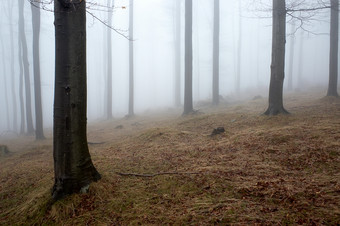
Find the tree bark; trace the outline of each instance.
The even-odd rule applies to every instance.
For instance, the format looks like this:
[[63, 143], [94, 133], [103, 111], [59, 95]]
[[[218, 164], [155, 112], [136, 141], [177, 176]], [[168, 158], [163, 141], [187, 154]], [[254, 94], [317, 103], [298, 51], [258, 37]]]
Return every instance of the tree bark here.
[[285, 53], [286, 31], [286, 13], [285, 0], [273, 0], [273, 10], [272, 41], [272, 54], [271, 71], [271, 75], [269, 91], [269, 106], [264, 115], [276, 115], [280, 113], [288, 113], [283, 106], [283, 85], [284, 81]]
[[330, 60], [329, 67], [329, 82], [327, 96], [334, 96], [338, 97], [337, 87], [338, 79], [338, 49], [339, 27], [339, 0], [331, 0], [331, 13], [330, 34], [330, 57], [329, 62]]
[[290, 43], [289, 58], [288, 75], [288, 85], [287, 89], [290, 91], [294, 90], [293, 89], [293, 72], [294, 62], [295, 38], [295, 32], [296, 28], [294, 20], [293, 23], [291, 25], [291, 34]]
[[219, 10], [220, 1], [218, 0], [214, 0], [214, 21], [213, 42], [213, 83], [212, 87], [213, 91], [213, 104], [218, 106], [219, 102], [219, 45], [220, 25], [220, 8]]
[[[107, 47], [108, 51], [107, 53], [108, 55], [107, 60], [108, 58], [107, 69], [107, 95], [106, 102], [107, 100], [106, 108], [106, 112], [107, 110], [106, 116], [108, 120], [112, 119], [112, 29], [111, 31], [112, 23], [112, 12], [108, 12], [108, 26], [110, 27], [107, 27]], [[107, 5], [110, 9], [114, 7], [113, 6], [114, 1], [108, 0], [107, 3]], [[111, 4], [112, 1], [112, 6]]]
[[24, 16], [24, 11], [23, 13], [24, 6], [24, 2], [26, 1], [18, 0], [19, 4], [19, 36], [22, 49], [22, 56], [24, 73], [25, 83], [25, 87], [26, 107], [26, 112], [27, 132], [29, 134], [33, 134], [34, 132], [32, 116], [31, 97], [30, 77], [28, 55], [26, 37], [25, 33]]
[[181, 104], [181, 0], [176, 0], [175, 2], [176, 6], [175, 21], [175, 106], [179, 107]]
[[192, 74], [193, 66], [192, 37], [192, 0], [185, 0], [185, 82], [184, 103], [184, 110], [183, 115], [185, 115], [189, 114], [193, 112], [193, 108], [192, 87]]
[[43, 131], [43, 115], [42, 110], [41, 89], [40, 66], [40, 52], [39, 54], [40, 48], [39, 44], [40, 34], [40, 1], [39, 3], [38, 1], [31, 4], [32, 17], [33, 35], [33, 55], [34, 83], [35, 106], [36, 126], [36, 140], [41, 140], [45, 139], [45, 137]]
[[56, 50], [55, 63], [55, 88], [54, 111], [54, 134], [53, 149], [55, 180], [52, 195], [55, 200], [59, 199], [69, 194], [79, 192], [84, 188], [88, 186], [91, 182], [99, 180], [101, 177], [94, 166], [91, 159], [88, 147], [86, 133], [87, 86], [86, 81], [86, 18], [85, 1], [81, 0], [74, 1], [68, 0], [54, 0], [55, 30], [55, 45]]
[[129, 40], [130, 38], [129, 45], [129, 99], [128, 116], [133, 116], [134, 114], [134, 45], [133, 41], [134, 37], [134, 27], [133, 29], [134, 23], [134, 1], [132, 0], [130, 0], [129, 17]]

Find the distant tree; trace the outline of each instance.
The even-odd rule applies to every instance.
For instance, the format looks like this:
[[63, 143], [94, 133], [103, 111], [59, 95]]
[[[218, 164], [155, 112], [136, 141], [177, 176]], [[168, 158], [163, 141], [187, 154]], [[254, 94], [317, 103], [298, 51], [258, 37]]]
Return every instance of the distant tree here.
[[269, 93], [269, 104], [268, 108], [264, 114], [269, 115], [275, 115], [281, 113], [289, 113], [284, 109], [283, 102], [283, 85], [284, 79], [285, 57], [286, 28], [286, 4], [285, 0], [273, 0], [273, 13], [272, 36], [272, 52], [271, 73]]
[[[106, 118], [108, 119], [112, 119], [112, 28], [111, 30], [112, 24], [112, 15], [113, 17], [111, 10], [109, 10], [108, 15], [107, 37], [107, 55], [108, 53], [107, 60], [107, 82], [106, 87], [107, 91], [107, 95], [106, 102], [107, 100], [106, 107]], [[114, 0], [107, 0], [107, 8], [112, 9], [114, 5]]]
[[36, 126], [36, 139], [39, 140], [45, 139], [43, 131], [43, 117], [42, 110], [41, 89], [40, 66], [40, 52], [39, 54], [40, 49], [39, 45], [40, 33], [40, 1], [35, 1], [35, 2], [31, 4], [32, 17], [33, 33], [33, 55], [34, 83], [35, 106]]
[[24, 2], [26, 2], [22, 0], [18, 0], [19, 6], [19, 34], [20, 44], [22, 51], [22, 59], [24, 72], [25, 84], [26, 109], [26, 113], [27, 131], [28, 134], [33, 134], [34, 132], [32, 116], [31, 97], [30, 77], [28, 55], [26, 37], [25, 33], [24, 16]]
[[19, 37], [18, 42], [18, 54], [19, 72], [19, 95], [20, 113], [20, 118], [21, 122], [20, 127], [20, 134], [24, 134], [25, 132], [25, 115], [24, 96], [24, 76], [23, 69], [22, 54], [22, 50], [21, 41]]
[[129, 103], [128, 114], [129, 116], [133, 116], [134, 114], [134, 45], [133, 41], [134, 35], [134, 30], [133, 26], [134, 22], [134, 1], [132, 0], [130, 0], [129, 17], [129, 39], [130, 37], [129, 46]]
[[242, 4], [242, 0], [240, 0], [238, 1], [239, 13], [239, 18], [238, 23], [239, 21], [238, 28], [238, 34], [237, 53], [237, 60], [236, 77], [236, 93], [238, 94], [240, 93], [241, 79], [241, 64], [242, 56], [241, 58], [242, 50]]
[[219, 48], [220, 24], [220, 9], [219, 4], [220, 6], [220, 0], [214, 0], [214, 20], [213, 41], [213, 83], [212, 87], [213, 93], [213, 104], [218, 106], [219, 102]]
[[52, 195], [55, 200], [59, 199], [66, 195], [86, 190], [91, 182], [99, 180], [101, 177], [94, 166], [91, 159], [89, 152], [86, 134], [86, 118], [87, 100], [86, 67], [86, 18], [85, 1], [81, 0], [55, 0], [54, 3], [56, 56], [55, 54], [55, 88], [54, 111], [54, 129], [53, 133], [54, 137], [53, 147], [55, 182], [53, 189]]
[[4, 90], [5, 104], [4, 109], [6, 110], [7, 128], [9, 131], [10, 129], [10, 121], [9, 106], [8, 95], [7, 78], [8, 76], [6, 68], [6, 57], [4, 43], [2, 38], [1, 39], [2, 60], [2, 64], [4, 84]]
[[288, 84], [287, 88], [290, 92], [293, 88], [293, 69], [294, 65], [295, 41], [295, 35], [296, 25], [294, 20], [291, 25], [291, 32], [290, 42], [289, 57], [288, 74]]
[[327, 96], [334, 96], [338, 97], [337, 87], [338, 73], [338, 49], [339, 27], [339, 0], [330, 0], [331, 5], [330, 32], [330, 54], [329, 75], [329, 82]]
[[181, 95], [181, 0], [175, 0], [175, 51], [175, 91], [174, 89], [175, 95], [175, 106], [179, 107], [181, 104], [181, 99], [180, 101]]
[[185, 81], [184, 102], [184, 110], [183, 115], [185, 115], [189, 114], [193, 112], [193, 108], [192, 87], [192, 83], [193, 59], [192, 38], [192, 0], [185, 0]]

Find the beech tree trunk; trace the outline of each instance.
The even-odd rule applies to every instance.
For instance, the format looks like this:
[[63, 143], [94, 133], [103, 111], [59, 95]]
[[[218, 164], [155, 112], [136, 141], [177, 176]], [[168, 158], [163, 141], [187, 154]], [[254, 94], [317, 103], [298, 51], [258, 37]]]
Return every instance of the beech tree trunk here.
[[337, 87], [338, 79], [338, 49], [339, 27], [339, 0], [331, 0], [331, 13], [330, 34], [330, 51], [329, 78], [329, 82], [327, 96], [334, 96], [338, 97]]
[[[106, 102], [107, 100], [106, 107], [106, 115], [107, 119], [112, 119], [112, 29], [111, 31], [112, 23], [112, 12], [108, 12], [108, 26], [110, 27], [107, 27], [107, 48], [108, 50], [107, 55], [108, 53], [107, 60], [108, 60], [107, 67], [107, 88], [106, 86], [107, 91], [107, 95]], [[112, 0], [112, 4], [111, 5], [111, 0], [108, 0], [107, 3], [108, 8], [112, 9], [114, 1]]]
[[33, 35], [33, 59], [34, 65], [33, 63], [34, 75], [34, 85], [35, 105], [36, 127], [36, 140], [40, 140], [45, 139], [43, 131], [43, 116], [42, 109], [41, 90], [40, 67], [40, 52], [39, 54], [40, 48], [39, 44], [40, 34], [40, 1], [39, 3], [38, 1], [31, 4], [32, 17]]
[[271, 71], [271, 75], [269, 91], [269, 104], [268, 108], [264, 114], [269, 115], [276, 115], [280, 113], [288, 113], [283, 106], [283, 87], [284, 79], [285, 71], [284, 73], [285, 63], [285, 51], [286, 29], [286, 6], [285, 0], [273, 0], [273, 8], [272, 43], [272, 54]]
[[128, 116], [133, 116], [134, 114], [134, 45], [133, 41], [134, 37], [133, 27], [134, 13], [134, 1], [132, 0], [130, 0], [129, 17], [129, 39], [130, 37], [129, 46], [129, 99]]
[[181, 104], [181, 0], [176, 0], [175, 2], [176, 6], [175, 21], [175, 106], [179, 107]]
[[185, 81], [184, 102], [184, 110], [183, 115], [185, 115], [189, 114], [193, 112], [193, 108], [192, 87], [192, 80], [193, 60], [192, 39], [192, 0], [185, 0]]
[[86, 132], [87, 87], [86, 80], [86, 20], [85, 1], [81, 0], [54, 0], [55, 32], [55, 45], [56, 50], [55, 63], [55, 88], [54, 111], [54, 134], [53, 148], [55, 180], [52, 195], [55, 200], [59, 199], [66, 195], [79, 192], [87, 187], [91, 182], [99, 180], [101, 177], [94, 166], [91, 159], [88, 147]]
[[25, 87], [26, 107], [26, 112], [27, 132], [29, 134], [33, 134], [34, 132], [32, 116], [31, 95], [30, 79], [29, 66], [28, 55], [26, 37], [25, 33], [24, 16], [24, 11], [23, 13], [24, 6], [24, 2], [26, 1], [18, 0], [19, 6], [19, 37], [22, 49], [22, 57], [24, 73], [25, 83]]
[[220, 11], [219, 6], [220, 4], [220, 0], [214, 0], [214, 21], [213, 42], [213, 83], [212, 87], [213, 91], [213, 102], [214, 106], [219, 104], [219, 45], [220, 25]]

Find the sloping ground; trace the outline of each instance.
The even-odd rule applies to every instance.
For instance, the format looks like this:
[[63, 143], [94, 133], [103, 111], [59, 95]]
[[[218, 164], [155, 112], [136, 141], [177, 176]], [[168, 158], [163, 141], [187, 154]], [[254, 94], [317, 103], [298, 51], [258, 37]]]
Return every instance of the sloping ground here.
[[[106, 143], [90, 145], [93, 161], [104, 178], [97, 183], [92, 184], [88, 194], [74, 195], [56, 203], [50, 208], [46, 208], [53, 183], [52, 140], [37, 142], [28, 137], [4, 141], [12, 152], [9, 156], [0, 157], [0, 225], [29, 224], [99, 225], [104, 224], [118, 225], [135, 224], [189, 224], [193, 225], [204, 224], [316, 224], [340, 225], [340, 99], [332, 98], [323, 98], [321, 93], [293, 94], [286, 98], [286, 107], [293, 114], [284, 116], [267, 117], [259, 114], [265, 110], [267, 100], [259, 99], [231, 106], [224, 105], [217, 109], [201, 109], [206, 113], [185, 117], [179, 117], [180, 112], [163, 116], [151, 115], [94, 124], [89, 126], [89, 141]], [[210, 136], [213, 129], [221, 126], [225, 127], [226, 133], [214, 136]]]

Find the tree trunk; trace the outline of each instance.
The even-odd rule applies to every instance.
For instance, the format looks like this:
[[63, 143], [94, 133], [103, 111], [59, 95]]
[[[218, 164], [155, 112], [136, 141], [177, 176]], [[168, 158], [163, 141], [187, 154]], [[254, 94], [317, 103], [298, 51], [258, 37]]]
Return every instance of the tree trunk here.
[[236, 93], [238, 94], [240, 93], [241, 79], [241, 64], [242, 40], [242, 11], [241, 0], [239, 0], [239, 33], [238, 42], [237, 53], [237, 57], [236, 80]]
[[18, 52], [19, 60], [18, 58], [19, 66], [19, 93], [20, 111], [20, 118], [21, 122], [20, 127], [20, 134], [24, 134], [25, 132], [25, 115], [24, 96], [24, 80], [23, 68], [22, 55], [22, 50], [21, 41], [19, 37], [18, 42]]
[[269, 106], [264, 114], [269, 115], [276, 115], [280, 113], [288, 113], [283, 106], [283, 88], [284, 78], [285, 56], [285, 50], [286, 28], [286, 15], [285, 0], [273, 0], [273, 10], [272, 41], [272, 54], [271, 71], [271, 75], [269, 93]]
[[129, 45], [129, 103], [128, 114], [129, 116], [133, 116], [134, 114], [134, 45], [133, 41], [134, 37], [133, 29], [134, 9], [134, 1], [132, 0], [130, 0], [129, 17], [129, 40], [130, 38]]
[[7, 126], [7, 130], [10, 130], [10, 120], [9, 107], [8, 96], [7, 79], [8, 74], [7, 73], [6, 67], [5, 54], [5, 50], [3, 40], [1, 37], [1, 41], [2, 57], [2, 63], [3, 73], [4, 85], [5, 107], [4, 107], [6, 110]]
[[40, 49], [39, 45], [40, 33], [40, 2], [35, 2], [31, 4], [32, 17], [33, 33], [33, 59], [34, 65], [33, 63], [34, 75], [34, 83], [35, 105], [36, 127], [36, 140], [40, 140], [45, 139], [43, 131], [43, 116], [42, 109], [41, 90], [40, 67], [40, 52], [39, 54]]
[[218, 106], [219, 102], [219, 44], [220, 24], [220, 15], [219, 8], [220, 0], [214, 0], [214, 22], [213, 41], [213, 87], [212, 85], [213, 93], [213, 104]]
[[175, 106], [179, 107], [181, 104], [181, 0], [176, 0], [175, 3], [176, 3], [175, 26]]
[[299, 55], [298, 74], [297, 72], [297, 87], [302, 88], [303, 85], [302, 80], [303, 69], [304, 65], [303, 66], [304, 52], [304, 32], [301, 28], [300, 32], [300, 36]]
[[339, 27], [339, 0], [331, 0], [331, 13], [330, 34], [330, 51], [329, 78], [329, 82], [327, 96], [334, 96], [338, 97], [337, 87], [338, 79], [338, 49]]
[[34, 132], [32, 116], [31, 97], [30, 77], [29, 70], [29, 66], [27, 49], [27, 45], [25, 32], [24, 21], [24, 11], [23, 13], [24, 6], [24, 2], [26, 1], [18, 0], [19, 4], [19, 37], [21, 42], [22, 52], [23, 67], [24, 71], [25, 85], [26, 108], [27, 133], [29, 134], [33, 134]]
[[[106, 108], [106, 112], [107, 110], [106, 116], [108, 120], [112, 119], [112, 29], [111, 31], [112, 23], [112, 12], [108, 12], [108, 26], [110, 27], [107, 27], [107, 46], [108, 52], [107, 75], [107, 95], [106, 102], [107, 100]], [[113, 0], [112, 1], [112, 6], [111, 4], [111, 0], [108, 0], [107, 3], [107, 7], [111, 9], [113, 9]]]
[[293, 22], [291, 25], [291, 32], [290, 45], [289, 58], [288, 75], [288, 85], [287, 89], [290, 91], [294, 90], [293, 89], [293, 75], [294, 59], [295, 41], [295, 29], [296, 31], [295, 21], [293, 21]]
[[54, 111], [54, 136], [53, 149], [55, 180], [52, 195], [55, 200], [59, 199], [66, 195], [79, 192], [88, 186], [91, 182], [99, 180], [101, 177], [94, 166], [91, 159], [89, 152], [86, 134], [86, 112], [87, 106], [86, 61], [86, 18], [85, 1], [81, 0], [74, 1], [58, 0], [54, 1], [56, 55], [55, 56], [55, 88]]
[[192, 0], [185, 0], [185, 82], [184, 103], [184, 110], [183, 115], [185, 115], [189, 114], [193, 112], [193, 108], [192, 87], [192, 74], [193, 66], [192, 37]]

